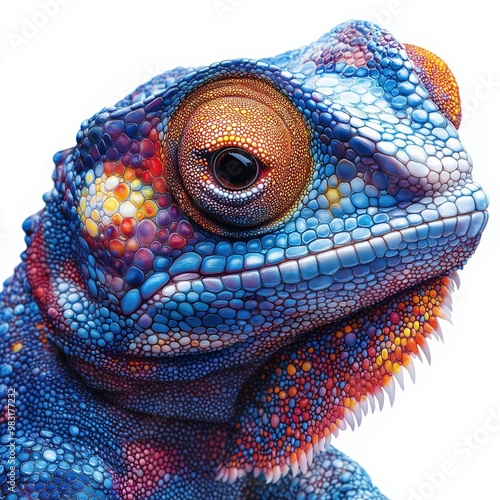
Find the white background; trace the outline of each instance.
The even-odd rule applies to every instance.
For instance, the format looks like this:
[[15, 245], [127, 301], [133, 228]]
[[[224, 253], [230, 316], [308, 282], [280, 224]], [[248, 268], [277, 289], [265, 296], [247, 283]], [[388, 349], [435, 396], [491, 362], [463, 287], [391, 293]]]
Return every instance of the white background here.
[[500, 462], [499, 325], [499, 253], [495, 248], [499, 229], [498, 221], [500, 81], [497, 20], [486, 2], [379, 0], [286, 2], [257, 0], [201, 0], [188, 2], [68, 0], [1, 2], [2, 44], [0, 159], [0, 279], [8, 278], [24, 246], [21, 225], [23, 219], [42, 207], [41, 194], [51, 188], [52, 155], [59, 150], [72, 146], [81, 121], [102, 108], [113, 103], [156, 74], [176, 66], [196, 66], [236, 57], [264, 58], [311, 42], [340, 22], [353, 18], [373, 20], [388, 28], [399, 40], [431, 49], [448, 62], [460, 84], [465, 113], [460, 135], [475, 163], [474, 178], [484, 186], [491, 199], [491, 220], [479, 249], [461, 275], [462, 287], [454, 296], [454, 326], [444, 325], [445, 343], [431, 342], [432, 366], [418, 364], [416, 386], [406, 377], [406, 391], [397, 390], [395, 406], [366, 417], [359, 429], [345, 431], [334, 444], [359, 461], [389, 498], [406, 500], [474, 498], [498, 498], [498, 466]]

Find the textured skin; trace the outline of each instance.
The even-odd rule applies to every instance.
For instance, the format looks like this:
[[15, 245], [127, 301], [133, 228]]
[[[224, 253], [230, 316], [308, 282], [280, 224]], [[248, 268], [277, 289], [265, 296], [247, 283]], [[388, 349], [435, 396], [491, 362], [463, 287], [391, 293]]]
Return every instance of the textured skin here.
[[[332, 436], [357, 420], [387, 394], [392, 398], [403, 367], [413, 373], [412, 357], [428, 350], [426, 339], [439, 330], [437, 319], [446, 315], [454, 270], [461, 268], [475, 249], [487, 220], [487, 198], [471, 177], [471, 162], [458, 137], [459, 99], [453, 76], [436, 56], [411, 46], [408, 51], [387, 32], [372, 24], [358, 21], [341, 25], [311, 45], [264, 61], [230, 60], [206, 68], [173, 70], [153, 79], [112, 107], [104, 109], [82, 124], [75, 147], [55, 154], [54, 189], [44, 196], [45, 208], [25, 222], [27, 250], [1, 295], [0, 337], [1, 341], [0, 390], [3, 404], [0, 487], [5, 498], [327, 498], [384, 499], [359, 465], [328, 445]], [[219, 156], [231, 147], [258, 160], [242, 174]]]

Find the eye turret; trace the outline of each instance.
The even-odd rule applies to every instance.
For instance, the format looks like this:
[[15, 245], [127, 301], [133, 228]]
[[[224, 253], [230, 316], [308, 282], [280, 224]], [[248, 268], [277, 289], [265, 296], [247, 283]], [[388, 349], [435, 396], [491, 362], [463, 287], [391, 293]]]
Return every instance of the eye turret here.
[[310, 149], [310, 131], [302, 116], [289, 99], [268, 84], [258, 79], [235, 79], [212, 82], [196, 90], [183, 101], [171, 119], [166, 137], [166, 172], [173, 195], [189, 216], [205, 229], [218, 234], [241, 236], [257, 231], [262, 232], [284, 219], [298, 204], [312, 175], [313, 167]]

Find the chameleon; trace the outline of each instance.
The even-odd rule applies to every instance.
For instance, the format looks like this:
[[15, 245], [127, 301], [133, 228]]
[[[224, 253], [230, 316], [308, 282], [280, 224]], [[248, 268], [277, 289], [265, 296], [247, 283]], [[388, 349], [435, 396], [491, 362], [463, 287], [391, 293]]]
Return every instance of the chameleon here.
[[458, 272], [475, 250], [487, 222], [487, 196], [471, 176], [472, 163], [457, 134], [461, 116], [458, 86], [450, 69], [437, 55], [413, 45], [400, 43], [387, 31], [371, 22], [354, 20], [339, 25], [310, 45], [271, 58], [227, 60], [200, 68], [178, 68], [165, 72], [83, 122], [73, 147], [54, 154], [53, 188], [43, 196], [44, 208], [24, 221], [26, 248], [12, 277], [6, 280], [0, 300], [0, 393], [2, 398], [0, 488], [4, 498], [227, 499], [386, 499], [361, 466], [331, 445], [338, 433], [393, 398], [405, 371], [414, 378], [414, 358], [429, 354], [429, 339], [440, 334], [439, 320], [447, 318]]

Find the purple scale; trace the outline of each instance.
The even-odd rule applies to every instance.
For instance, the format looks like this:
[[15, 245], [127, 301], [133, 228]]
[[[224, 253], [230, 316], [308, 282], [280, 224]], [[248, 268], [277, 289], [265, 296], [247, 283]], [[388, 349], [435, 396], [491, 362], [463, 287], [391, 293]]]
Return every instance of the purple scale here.
[[175, 205], [171, 205], [169, 209], [170, 215], [172, 219], [172, 220], [177, 221], [179, 220], [181, 215], [180, 212], [179, 208]]
[[142, 156], [139, 154], [133, 154], [131, 158], [131, 165], [134, 167], [138, 167], [141, 165], [142, 161]]
[[139, 132], [142, 136], [146, 136], [151, 131], [152, 127], [151, 123], [147, 121], [143, 121], [139, 126]]
[[134, 258], [134, 262], [136, 266], [142, 270], [149, 270], [153, 265], [154, 259], [154, 255], [150, 250], [145, 248], [140, 248], [136, 253]]
[[182, 220], [184, 221], [180, 221], [177, 228], [177, 232], [181, 235], [187, 237], [188, 237], [192, 236], [193, 232], [193, 230], [191, 224], [186, 221]]
[[142, 156], [146, 158], [150, 158], [153, 157], [154, 153], [154, 146], [153, 142], [148, 139], [143, 139], [140, 144], [140, 152]]
[[146, 219], [141, 221], [138, 225], [137, 230], [137, 237], [143, 244], [148, 245], [153, 241], [156, 235], [156, 226], [150, 219]]
[[143, 119], [144, 121], [145, 113], [144, 109], [140, 108], [139, 109], [129, 112], [125, 117], [125, 122], [130, 123], [140, 123]]
[[132, 140], [130, 146], [130, 151], [132, 154], [139, 153], [140, 149], [140, 143], [136, 140]]
[[120, 153], [119, 152], [115, 147], [112, 147], [107, 150], [106, 155], [109, 160], [116, 160], [120, 157]]
[[163, 227], [167, 227], [171, 224], [172, 220], [171, 216], [167, 210], [160, 210], [156, 215], [156, 221], [157, 225]]
[[159, 242], [163, 243], [167, 242], [170, 235], [170, 232], [167, 230], [165, 229], [161, 229], [163, 230], [159, 230], [157, 235]]
[[162, 244], [158, 241], [153, 241], [150, 246], [150, 250], [156, 255], [160, 254], [162, 246]]
[[122, 120], [111, 120], [104, 125], [104, 127], [107, 133], [108, 133], [112, 136], [114, 136], [118, 135], [123, 132], [124, 126], [124, 124]]
[[123, 152], [127, 151], [129, 149], [130, 145], [130, 141], [129, 137], [125, 134], [121, 133], [115, 140], [115, 145], [118, 150], [118, 151]]
[[113, 225], [109, 225], [111, 226], [107, 226], [104, 232], [106, 238], [110, 239], [114, 239], [119, 237], [119, 232], [117, 228]]

